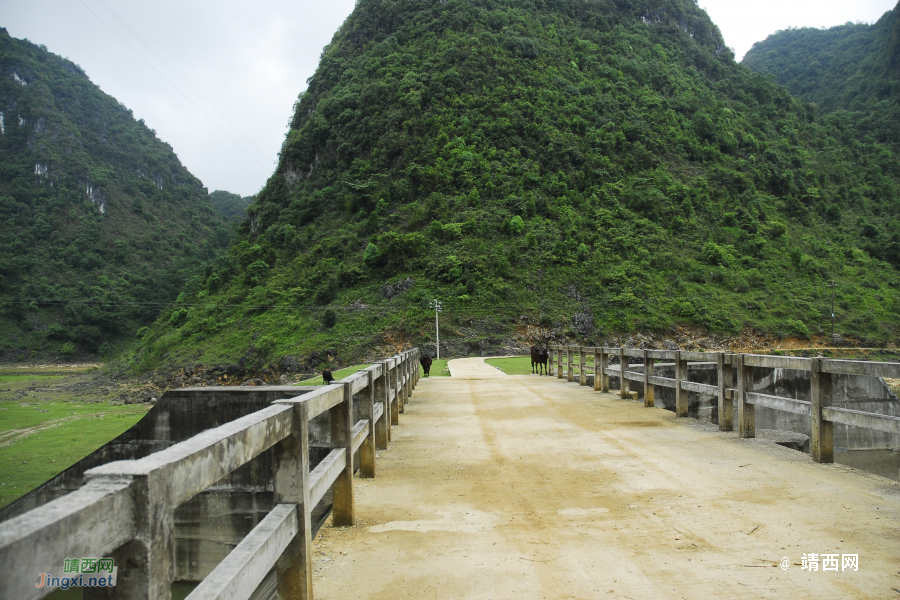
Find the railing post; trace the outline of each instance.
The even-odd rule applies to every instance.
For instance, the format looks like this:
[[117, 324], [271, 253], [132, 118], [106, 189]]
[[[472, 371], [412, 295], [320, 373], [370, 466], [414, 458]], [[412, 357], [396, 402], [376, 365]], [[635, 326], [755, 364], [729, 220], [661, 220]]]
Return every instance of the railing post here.
[[352, 440], [352, 400], [351, 387], [349, 383], [334, 382], [343, 384], [344, 400], [330, 409], [331, 448], [346, 448], [346, 464], [344, 469], [334, 482], [333, 489], [333, 526], [352, 526], [354, 521], [353, 475], [354, 471]]
[[375, 419], [375, 400], [374, 377], [372, 372], [368, 370], [361, 370], [367, 377], [367, 387], [359, 393], [359, 411], [360, 419], [367, 419], [369, 434], [360, 447], [360, 465], [359, 472], [362, 478], [374, 478], [376, 474]]
[[624, 347], [619, 347], [620, 367], [620, 399], [630, 399], [630, 384], [624, 376], [628, 366], [628, 359], [625, 355], [625, 351]]
[[732, 387], [731, 376], [732, 366], [725, 363], [725, 353], [719, 352], [716, 357], [718, 377], [718, 422], [720, 431], [733, 431], [733, 404], [732, 400], [726, 397], [726, 390]]
[[593, 369], [594, 375], [594, 391], [600, 391], [602, 388], [602, 378], [603, 376], [601, 362], [602, 347], [594, 347], [594, 365]]
[[587, 359], [586, 354], [588, 349], [582, 345], [579, 349], [579, 385], [583, 386], [587, 386], [587, 374], [586, 370], [587, 366]]
[[600, 352], [600, 370], [601, 386], [600, 391], [607, 394], [609, 391], [609, 376], [606, 371], [609, 367], [609, 353], [607, 352], [605, 347], [601, 347]]
[[[388, 394], [390, 406], [390, 426], [399, 425], [399, 418], [400, 408], [399, 406], [400, 396], [397, 391], [398, 371], [396, 358], [388, 359], [388, 377], [387, 382], [389, 387]], [[393, 400], [390, 400], [390, 394], [394, 394]]]
[[388, 399], [388, 395], [387, 376], [388, 368], [385, 361], [379, 361], [383, 371], [381, 375], [373, 380], [375, 402], [382, 405], [382, 417], [375, 424], [375, 441], [376, 449], [382, 450], [387, 449], [390, 439], [391, 426], [390, 425], [390, 405]]
[[752, 374], [752, 368], [744, 365], [744, 354], [735, 355], [738, 382], [737, 387], [738, 406], [739, 434], [741, 438], [755, 438], [755, 426], [754, 405], [747, 403], [747, 395], [751, 390], [753, 381]]
[[644, 350], [643, 354], [644, 366], [644, 407], [655, 407], [655, 385], [650, 383], [650, 377], [653, 376], [654, 364], [655, 363], [654, 359], [649, 357], [648, 350]]
[[406, 400], [405, 393], [405, 385], [403, 381], [403, 375], [404, 364], [401, 355], [396, 355], [395, 387], [397, 396], [398, 413], [405, 414], [405, 406]]
[[824, 359], [820, 357], [812, 358], [810, 367], [811, 387], [811, 437], [810, 444], [812, 457], [815, 462], [822, 463], [834, 463], [833, 423], [823, 418], [822, 409], [832, 405], [832, 375], [821, 371]]
[[412, 352], [408, 351], [407, 353], [404, 353], [404, 367], [405, 389], [405, 395], [407, 403], [412, 395], [413, 389], [413, 381], [412, 368], [413, 364], [412, 357]]
[[574, 353], [573, 348], [570, 344], [566, 346], [567, 356], [567, 367], [566, 378], [568, 382], [574, 382]]
[[562, 352], [562, 345], [557, 345], [556, 349], [557, 355], [557, 378], [560, 379], [564, 377], [563, 373]]
[[676, 381], [676, 417], [688, 417], [688, 392], [682, 389], [681, 383], [688, 379], [687, 361], [681, 359], [682, 352], [680, 350], [675, 352], [676, 358], [676, 365], [675, 369]]
[[[174, 508], [171, 504], [172, 487], [177, 484], [167, 475], [158, 470], [145, 475], [130, 475], [135, 528], [134, 538], [111, 553], [116, 565], [121, 565], [115, 588], [83, 588], [83, 599], [88, 600], [109, 600], [113, 599], [132, 600], [169, 600], [174, 576]], [[105, 474], [92, 478], [87, 472], [87, 477], [93, 481], [121, 478], [113, 474]]]
[[292, 415], [292, 434], [274, 447], [273, 476], [274, 504], [297, 504], [299, 528], [297, 534], [284, 551], [276, 564], [278, 597], [287, 600], [312, 600], [312, 537], [311, 510], [309, 476], [309, 430], [308, 405], [305, 401], [293, 402]]

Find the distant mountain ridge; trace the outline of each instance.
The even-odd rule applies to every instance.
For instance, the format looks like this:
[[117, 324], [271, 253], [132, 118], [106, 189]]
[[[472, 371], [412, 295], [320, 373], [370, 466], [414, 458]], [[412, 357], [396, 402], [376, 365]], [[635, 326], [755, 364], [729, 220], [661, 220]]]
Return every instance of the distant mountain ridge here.
[[246, 217], [246, 213], [247, 209], [254, 200], [255, 196], [242, 197], [238, 194], [220, 190], [217, 190], [210, 193], [210, 200], [215, 210], [222, 215], [229, 221], [239, 221]]
[[708, 15], [693, 0], [393, 0], [361, 0], [322, 53], [318, 69], [299, 98], [276, 169], [252, 205], [227, 256], [183, 307], [170, 310], [150, 329], [128, 359], [142, 371], [186, 361], [209, 367], [209, 378], [290, 369], [334, 349], [346, 364], [413, 344], [434, 349], [434, 299], [442, 300], [441, 339], [458, 353], [489, 354], [548, 340], [596, 345], [612, 340], [664, 345], [685, 326], [727, 339], [756, 331], [803, 338], [831, 333], [831, 280], [836, 281], [836, 332], [878, 345], [900, 341], [900, 161], [892, 148], [828, 118], [766, 77], [736, 63]]
[[203, 265], [212, 265], [227, 245], [231, 234], [226, 222], [211, 206], [206, 189], [180, 162], [170, 146], [114, 98], [102, 92], [77, 65], [29, 42], [10, 37], [5, 29], [0, 29], [0, 361], [74, 356], [109, 351], [155, 319], [163, 305], [172, 302], [196, 274], [203, 278]]
[[770, 74], [793, 94], [818, 105], [824, 112], [849, 111], [863, 134], [873, 135], [878, 140], [900, 148], [900, 3], [896, 8], [886, 13], [874, 25], [850, 23], [827, 29], [804, 28], [781, 31], [754, 45], [741, 62], [757, 72]]

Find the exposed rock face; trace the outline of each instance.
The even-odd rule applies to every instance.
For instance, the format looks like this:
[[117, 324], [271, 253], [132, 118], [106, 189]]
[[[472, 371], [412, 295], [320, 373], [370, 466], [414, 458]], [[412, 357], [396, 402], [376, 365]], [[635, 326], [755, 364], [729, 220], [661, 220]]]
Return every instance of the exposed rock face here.
[[381, 289], [382, 296], [390, 300], [404, 291], [411, 288], [415, 285], [415, 280], [408, 277], [400, 280], [397, 283], [384, 285]]

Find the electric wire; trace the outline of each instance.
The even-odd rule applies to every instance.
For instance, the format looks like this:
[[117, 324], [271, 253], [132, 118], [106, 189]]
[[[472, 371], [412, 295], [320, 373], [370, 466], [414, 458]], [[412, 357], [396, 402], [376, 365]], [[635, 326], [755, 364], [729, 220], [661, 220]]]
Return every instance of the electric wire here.
[[259, 161], [257, 157], [248, 150], [220, 125], [167, 78], [145, 57], [122, 37], [116, 30], [105, 21], [82, 0], [78, 1], [102, 23], [108, 28], [127, 46], [145, 62], [164, 80], [212, 123], [257, 163], [264, 168], [268, 168], [272, 165], [266, 165]]
[[221, 118], [237, 132], [246, 142], [260, 153], [263, 157], [268, 158], [268, 154], [257, 146], [253, 141], [207, 98], [197, 89], [173, 66], [142, 37], [117, 13], [103, 0], [97, 0], [97, 2], [116, 18], [125, 28], [159, 60], [167, 67], [192, 91], [200, 98]]

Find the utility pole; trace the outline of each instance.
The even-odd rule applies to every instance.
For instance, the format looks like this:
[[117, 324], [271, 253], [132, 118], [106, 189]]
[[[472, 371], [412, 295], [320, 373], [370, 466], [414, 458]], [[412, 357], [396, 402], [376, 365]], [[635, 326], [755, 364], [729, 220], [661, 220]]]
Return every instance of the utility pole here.
[[831, 315], [831, 324], [832, 344], [834, 339], [834, 320], [835, 316], [834, 309], [835, 289], [836, 285], [833, 279], [830, 286], [832, 289]]
[[437, 343], [436, 345], [437, 351], [437, 355], [436, 359], [440, 361], [440, 349], [439, 326], [439, 313], [442, 312], [442, 305], [440, 301], [436, 299], [433, 299], [433, 306], [435, 310], [436, 336]]

